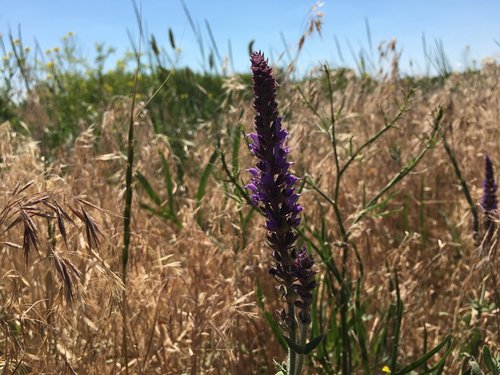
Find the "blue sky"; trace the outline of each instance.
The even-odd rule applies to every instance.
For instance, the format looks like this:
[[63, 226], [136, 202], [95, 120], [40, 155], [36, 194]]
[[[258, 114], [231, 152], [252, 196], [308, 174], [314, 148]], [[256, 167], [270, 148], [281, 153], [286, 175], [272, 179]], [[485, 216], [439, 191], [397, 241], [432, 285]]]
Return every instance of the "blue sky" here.
[[[379, 0], [325, 0], [321, 10], [324, 14], [322, 36], [315, 35], [307, 40], [299, 61], [299, 68], [304, 71], [325, 60], [336, 65], [341, 64], [335, 43], [335, 36], [339, 39], [345, 63], [353, 65], [349, 44], [356, 53], [363, 48], [370, 54], [366, 33], [365, 18], [369, 23], [372, 36], [375, 62], [377, 58], [376, 49], [380, 42], [396, 38], [399, 48], [403, 50], [401, 66], [406, 72], [410, 72], [409, 61], [413, 61], [413, 73], [425, 73], [426, 67], [422, 46], [422, 32], [426, 35], [427, 44], [433, 47], [435, 39], [441, 39], [453, 68], [460, 69], [464, 64], [464, 51], [469, 47], [468, 62], [479, 61], [486, 57], [499, 58], [500, 47], [495, 41], [500, 42], [500, 2], [496, 0], [483, 0], [479, 2], [459, 0], [423, 0], [413, 1]], [[32, 45], [35, 36], [44, 50], [57, 46], [62, 36], [71, 30], [75, 35], [83, 53], [92, 57], [95, 42], [103, 42], [118, 49], [114, 59], [118, 59], [129, 46], [127, 28], [137, 37], [138, 30], [131, 1], [123, 0], [53, 0], [49, 1], [31, 0], [12, 1], [0, 0], [0, 31], [5, 37], [10, 27], [15, 33], [20, 24], [25, 44]], [[235, 70], [243, 71], [248, 68], [247, 46], [250, 40], [255, 40], [254, 46], [275, 59], [285, 50], [281, 32], [293, 51], [306, 25], [307, 14], [316, 1], [302, 0], [255, 0], [251, 1], [231, 0], [184, 0], [194, 19], [203, 32], [208, 47], [209, 41], [205, 26], [205, 20], [209, 21], [222, 56], [228, 54], [228, 41], [231, 41]], [[160, 45], [169, 51], [168, 28], [172, 28], [178, 45], [182, 49], [180, 64], [199, 69], [201, 65], [201, 56], [196, 40], [190, 28], [180, 0], [142, 0], [143, 23], [148, 32], [155, 35]]]

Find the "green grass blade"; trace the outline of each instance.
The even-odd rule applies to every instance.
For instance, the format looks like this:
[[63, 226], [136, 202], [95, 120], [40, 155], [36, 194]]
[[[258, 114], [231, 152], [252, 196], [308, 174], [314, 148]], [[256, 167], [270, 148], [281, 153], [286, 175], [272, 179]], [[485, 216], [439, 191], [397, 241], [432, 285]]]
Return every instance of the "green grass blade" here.
[[139, 204], [141, 208], [146, 210], [155, 215], [160, 216], [161, 216], [161, 212], [158, 210], [145, 203], [141, 203], [143, 202], [139, 203]]
[[218, 156], [218, 153], [216, 149], [212, 154], [207, 165], [204, 170], [199, 184], [196, 196], [197, 206], [198, 208], [201, 204], [201, 202], [206, 192], [206, 187], [210, 174], [211, 174], [215, 164], [214, 164]]
[[395, 270], [395, 276], [394, 281], [396, 292], [396, 310], [395, 314], [396, 314], [394, 323], [393, 334], [393, 345], [391, 359], [390, 364], [391, 362], [391, 369], [395, 369], [397, 365], [398, 350], [399, 346], [400, 332], [401, 324], [403, 316], [403, 303], [401, 299], [399, 284], [399, 280], [397, 272]]
[[143, 187], [146, 192], [150, 198], [154, 201], [156, 205], [161, 206], [162, 202], [160, 198], [156, 193], [149, 182], [146, 177], [139, 172], [136, 172], [136, 177], [137, 179]]
[[367, 348], [366, 337], [366, 332], [365, 327], [363, 323], [363, 309], [361, 303], [361, 279], [358, 278], [356, 285], [355, 304], [354, 316], [355, 330], [359, 345], [361, 354], [361, 360], [363, 365], [364, 371], [366, 375], [371, 375], [369, 357]]
[[479, 216], [478, 211], [470, 193], [466, 180], [463, 176], [456, 157], [454, 153], [443, 132], [441, 130], [440, 135], [443, 142], [443, 145], [453, 167], [456, 176], [460, 182], [462, 189], [464, 195], [469, 206], [473, 219], [474, 233], [476, 234], [479, 229]]
[[173, 192], [173, 184], [172, 177], [169, 166], [167, 161], [162, 153], [160, 153], [162, 165], [162, 169], [164, 177], [166, 189], [167, 189], [168, 203], [169, 208], [172, 213], [175, 213], [175, 200]]
[[[445, 364], [446, 364], [446, 360], [451, 352], [453, 348], [451, 339], [447, 344], [447, 348], [441, 359], [437, 362], [435, 366], [421, 374], [422, 375], [429, 374], [440, 375], [443, 373]], [[427, 363], [425, 363], [426, 365], [427, 367]]]
[[483, 346], [483, 358], [485, 363], [492, 375], [499, 375], [499, 371], [498, 366], [493, 358], [492, 354], [487, 346]]
[[439, 344], [430, 351], [416, 360], [416, 361], [400, 370], [394, 373], [394, 375], [401, 375], [410, 373], [412, 371], [417, 368], [421, 366], [431, 358], [450, 342], [452, 337], [450, 335], [444, 338]]
[[[200, 207], [203, 198], [206, 192], [206, 186], [208, 182], [209, 177], [212, 172], [217, 158], [219, 154], [217, 148], [212, 154], [207, 165], [204, 170], [201, 178], [199, 184], [196, 196], [196, 208]], [[200, 212], [197, 216], [197, 221], [201, 226], [201, 217]]]
[[237, 175], [239, 171], [239, 150], [241, 141], [242, 129], [241, 125], [239, 125], [235, 132], [234, 131], [232, 146], [232, 171], [233, 175]]

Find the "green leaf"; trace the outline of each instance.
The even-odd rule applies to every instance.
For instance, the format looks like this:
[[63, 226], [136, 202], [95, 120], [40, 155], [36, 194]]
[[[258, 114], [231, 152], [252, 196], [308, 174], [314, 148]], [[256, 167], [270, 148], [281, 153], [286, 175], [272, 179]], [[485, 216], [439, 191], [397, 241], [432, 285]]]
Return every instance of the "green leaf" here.
[[182, 224], [178, 219], [175, 214], [171, 212], [168, 208], [164, 208], [156, 209], [143, 202], [140, 202], [139, 205], [142, 208], [157, 216], [171, 221], [175, 224], [180, 228], [182, 228]]
[[483, 350], [483, 355], [484, 361], [489, 370], [490, 372], [491, 370], [492, 375], [499, 375], [499, 372], [498, 365], [492, 355], [488, 347], [484, 345]]
[[161, 216], [161, 217], [172, 221], [176, 223], [176, 224], [180, 224], [179, 223], [174, 213], [173, 213], [169, 210], [165, 208], [159, 212], [159, 216]]
[[242, 128], [240, 124], [236, 130], [235, 130], [233, 138], [232, 149], [232, 174], [236, 176], [239, 170], [239, 161], [238, 163], [239, 155], [239, 151], [241, 140]]
[[[214, 164], [219, 154], [217, 148], [216, 148], [212, 154], [207, 165], [204, 170], [201, 178], [196, 196], [196, 207], [198, 208], [201, 204], [203, 198], [205, 194], [206, 186], [208, 182], [209, 177], [214, 167]], [[198, 225], [202, 226], [201, 212], [198, 212], [197, 219]]]
[[283, 336], [285, 340], [288, 345], [288, 347], [296, 353], [299, 354], [305, 354], [304, 351], [304, 347], [301, 346], [296, 343], [286, 336]]
[[143, 187], [150, 198], [160, 207], [162, 202], [160, 198], [156, 193], [149, 182], [144, 175], [143, 175], [139, 172], [137, 172], [136, 175], [138, 180]]
[[[401, 375], [410, 373], [413, 370], [421, 366], [425, 363], [437, 353], [445, 346], [451, 341], [451, 335], [446, 336], [439, 344], [430, 351], [419, 358], [415, 361], [409, 365], [398, 371], [393, 374], [395, 375]], [[448, 356], [448, 352], [444, 354]]]
[[253, 216], [253, 215], [256, 211], [256, 209], [252, 206], [249, 211], [244, 217], [242, 221], [242, 229], [245, 230], [248, 224]]
[[161, 211], [158, 210], [152, 207], [145, 203], [141, 202], [139, 204], [141, 208], [142, 208], [146, 210], [155, 215], [160, 216], [161, 216]]
[[303, 349], [303, 354], [307, 355], [308, 354], [309, 354], [320, 344], [324, 337], [324, 335], [319, 335], [306, 344]]
[[397, 364], [398, 349], [399, 345], [401, 324], [403, 316], [403, 303], [401, 299], [398, 274], [397, 271], [394, 271], [394, 281], [396, 292], [396, 299], [397, 299], [395, 308], [396, 308], [394, 325], [393, 330], [393, 335], [392, 339], [393, 345], [390, 366], [391, 369], [395, 369]]
[[[389, 194], [386, 198], [378, 202], [374, 202], [369, 206], [365, 208], [362, 212], [363, 214], [367, 214], [375, 210], [382, 212], [382, 216], [383, 214], [385, 209], [388, 205], [398, 194], [398, 192], [397, 192]], [[381, 214], [375, 213], [374, 215], [376, 216]]]
[[168, 200], [168, 204], [170, 209], [172, 213], [175, 213], [175, 202], [173, 192], [173, 185], [172, 178], [169, 166], [167, 161], [162, 153], [160, 153], [160, 155], [162, 163], [162, 169], [164, 177], [166, 189], [167, 189]]
[[199, 207], [204, 196], [208, 179], [214, 167], [214, 164], [218, 156], [218, 153], [216, 149], [212, 154], [207, 165], [204, 170], [198, 187], [197, 196], [196, 194], [197, 207]]
[[140, 202], [139, 205], [142, 208], [157, 216], [168, 219], [170, 219], [172, 218], [168, 210], [162, 209], [156, 209], [147, 204]]
[[451, 341], [447, 344], [447, 348], [445, 352], [439, 361], [431, 368], [427, 370], [420, 374], [421, 375], [433, 374], [434, 375], [441, 375], [443, 372], [447, 357], [448, 357], [451, 352], [453, 348]]
[[355, 302], [355, 308], [353, 313], [354, 323], [354, 327], [358, 341], [361, 354], [361, 361], [363, 365], [364, 369], [365, 375], [371, 375], [369, 356], [368, 351], [368, 347], [366, 341], [366, 331], [365, 326], [363, 320], [364, 310], [361, 303], [361, 288], [362, 290], [361, 282], [362, 284], [361, 278], [358, 278], [356, 285]]

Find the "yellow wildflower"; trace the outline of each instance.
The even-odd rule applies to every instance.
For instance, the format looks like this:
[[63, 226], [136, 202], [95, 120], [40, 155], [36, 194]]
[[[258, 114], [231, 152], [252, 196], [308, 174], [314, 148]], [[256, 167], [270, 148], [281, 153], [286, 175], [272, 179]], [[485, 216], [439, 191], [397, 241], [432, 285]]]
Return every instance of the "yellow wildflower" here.
[[382, 372], [390, 374], [392, 373], [389, 367], [390, 366], [385, 365], [382, 369]]

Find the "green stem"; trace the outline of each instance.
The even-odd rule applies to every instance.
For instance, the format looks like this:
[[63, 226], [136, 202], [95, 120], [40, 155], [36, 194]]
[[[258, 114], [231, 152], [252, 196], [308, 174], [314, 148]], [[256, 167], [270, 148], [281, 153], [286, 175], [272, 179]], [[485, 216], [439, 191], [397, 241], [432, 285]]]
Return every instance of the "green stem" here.
[[349, 333], [348, 311], [349, 307], [348, 305], [349, 303], [350, 297], [348, 289], [347, 280], [344, 279], [341, 285], [340, 292], [340, 318], [341, 322], [340, 328], [342, 339], [343, 350], [342, 355], [342, 375], [351, 375], [352, 358], [351, 345]]
[[[306, 341], [308, 328], [308, 324], [305, 324], [301, 323], [301, 327], [299, 341], [299, 345], [304, 348]], [[305, 355], [303, 354], [299, 354], [301, 355], [298, 355], [296, 368], [294, 373], [295, 375], [299, 375], [301, 374], [304, 362]]]
[[[288, 321], [289, 327], [289, 337], [291, 342], [296, 343], [296, 334], [297, 326], [295, 314], [295, 307], [293, 303], [289, 302], [288, 304], [289, 322]], [[288, 375], [294, 375], [296, 366], [296, 352], [290, 347], [289, 347], [288, 370]]]
[[352, 222], [351, 228], [348, 233], [349, 236], [353, 227], [369, 212], [373, 209], [380, 198], [414, 169], [429, 150], [434, 147], [436, 137], [443, 114], [442, 110], [440, 108], [434, 118], [433, 130], [429, 139], [419, 154], [415, 157], [395, 175], [391, 181], [385, 186], [373, 197], [370, 200], [366, 205], [364, 209], [359, 212], [355, 217]]
[[473, 224], [474, 236], [477, 236], [479, 229], [479, 223], [478, 212], [475, 204], [471, 196], [470, 191], [466, 182], [462, 174], [455, 155], [450, 145], [447, 140], [443, 131], [440, 131], [440, 135], [443, 142], [444, 147], [452, 165], [455, 173], [460, 182], [462, 187], [462, 191], [468, 203], [471, 213], [473, 217]]
[[[121, 257], [122, 263], [122, 280], [125, 287], [123, 291], [122, 312], [123, 327], [122, 348], [124, 360], [125, 374], [129, 375], [128, 362], [128, 346], [127, 323], [128, 319], [127, 314], [127, 292], [126, 288], [127, 278], [127, 269], [131, 236], [131, 224], [132, 208], [133, 188], [132, 184], [133, 180], [134, 154], [134, 119], [136, 96], [138, 88], [138, 77], [140, 70], [140, 52], [136, 54], [137, 64], [134, 80], [134, 91], [132, 97], [129, 120], [127, 155], [127, 162], [125, 188], [124, 227], [122, 255]], [[141, 29], [141, 36], [142, 34], [142, 27]]]

